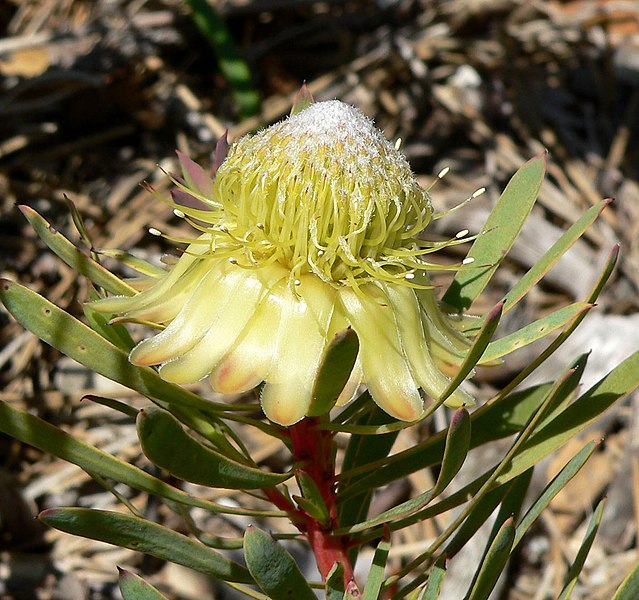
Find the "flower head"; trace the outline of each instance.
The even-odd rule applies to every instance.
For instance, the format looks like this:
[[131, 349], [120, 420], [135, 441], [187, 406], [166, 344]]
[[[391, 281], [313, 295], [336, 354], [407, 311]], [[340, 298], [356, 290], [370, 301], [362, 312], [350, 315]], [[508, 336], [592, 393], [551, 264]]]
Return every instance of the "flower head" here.
[[[169, 202], [200, 231], [177, 261], [159, 276], [140, 278], [136, 296], [107, 298], [93, 304], [99, 311], [123, 313], [126, 318], [156, 323], [164, 329], [135, 347], [129, 359], [137, 365], [159, 365], [162, 378], [179, 383], [194, 382], [208, 375], [213, 389], [223, 393], [242, 393], [264, 382], [260, 399], [265, 413], [273, 422], [289, 426], [305, 416], [310, 406], [313, 386], [326, 346], [337, 332], [352, 326], [361, 341], [358, 360], [339, 402], [347, 402], [364, 382], [376, 403], [390, 415], [409, 422], [420, 417], [424, 404], [419, 388], [436, 400], [450, 383], [441, 367], [461, 362], [468, 342], [437, 304], [426, 270], [437, 267], [424, 260], [424, 255], [442, 246], [415, 239], [433, 217], [428, 193], [418, 185], [404, 157], [362, 113], [339, 101], [319, 102], [256, 134], [238, 139], [211, 177], [185, 156], [179, 155], [183, 173]], [[446, 402], [453, 405], [472, 404], [472, 399], [459, 389]]]

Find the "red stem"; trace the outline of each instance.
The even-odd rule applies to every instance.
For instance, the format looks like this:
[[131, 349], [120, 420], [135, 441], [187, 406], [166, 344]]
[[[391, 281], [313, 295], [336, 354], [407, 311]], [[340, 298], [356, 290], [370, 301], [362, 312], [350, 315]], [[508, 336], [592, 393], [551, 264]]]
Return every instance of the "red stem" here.
[[348, 556], [348, 539], [343, 536], [339, 537], [333, 536], [331, 532], [338, 527], [335, 479], [335, 469], [333, 441], [333, 433], [318, 428], [319, 418], [308, 417], [288, 429], [292, 445], [293, 454], [296, 465], [312, 478], [320, 491], [329, 513], [330, 519], [328, 525], [323, 525], [316, 519], [301, 510], [304, 520], [304, 532], [314, 553], [319, 570], [324, 582], [335, 563], [340, 562], [344, 569], [344, 583], [352, 588], [354, 582], [353, 569]]

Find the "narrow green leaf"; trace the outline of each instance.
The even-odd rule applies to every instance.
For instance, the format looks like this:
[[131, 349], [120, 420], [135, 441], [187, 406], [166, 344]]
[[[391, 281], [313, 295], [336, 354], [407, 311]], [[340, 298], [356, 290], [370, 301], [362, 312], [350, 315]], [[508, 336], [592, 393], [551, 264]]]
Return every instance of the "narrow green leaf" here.
[[468, 452], [471, 435], [471, 420], [469, 414], [464, 408], [460, 408], [455, 413], [447, 432], [445, 447], [439, 475], [435, 485], [429, 490], [384, 512], [380, 515], [344, 529], [339, 529], [333, 532], [337, 535], [361, 531], [397, 519], [403, 518], [421, 509], [428, 504], [447, 487], [462, 466]]
[[483, 290], [516, 239], [537, 198], [546, 171], [546, 154], [530, 160], [517, 171], [509, 182], [485, 224], [484, 231], [475, 241], [468, 254], [468, 258], [473, 258], [476, 268], [459, 271], [443, 297], [443, 302], [460, 310], [466, 310]]
[[[588, 313], [584, 312], [576, 316], [562, 332], [542, 351], [540, 355], [533, 360], [510, 382], [500, 392], [497, 397], [507, 395], [532, 373], [556, 351], [574, 331]], [[594, 304], [604, 286], [612, 274], [618, 258], [620, 246], [616, 243], [612, 248], [606, 264], [594, 286], [586, 300], [587, 304]]]
[[592, 441], [585, 445], [583, 449], [572, 458], [553, 479], [546, 487], [533, 503], [517, 526], [513, 548], [516, 548], [528, 530], [546, 508], [552, 500], [579, 471], [584, 465], [598, 446], [598, 442]]
[[176, 385], [166, 382], [151, 368], [133, 366], [128, 360], [128, 354], [76, 319], [38, 294], [16, 283], [2, 279], [0, 283], [0, 298], [7, 309], [21, 325], [58, 350], [82, 364], [91, 370], [134, 390], [147, 397], [192, 408], [197, 408], [209, 414], [217, 410], [233, 410], [233, 406], [208, 401], [189, 391]]
[[[508, 312], [540, 281], [598, 217], [607, 206], [611, 203], [611, 199], [606, 199], [586, 211], [579, 220], [569, 227], [544, 255], [520, 278], [504, 297], [504, 306], [503, 315]], [[470, 331], [480, 327], [484, 317], [480, 317], [472, 324]]]
[[[509, 395], [487, 403], [472, 413], [471, 418], [472, 426], [470, 448], [474, 448], [489, 442], [518, 433], [549, 392], [550, 383], [515, 392]], [[344, 500], [366, 489], [376, 489], [416, 471], [439, 463], [443, 456], [446, 432], [442, 431], [411, 448], [391, 456], [382, 463], [373, 459], [367, 462], [362, 460], [362, 464], [371, 465], [370, 471], [358, 477], [356, 490], [351, 485], [340, 487], [339, 498]], [[345, 464], [343, 473], [339, 477], [341, 482], [353, 477], [350, 464]], [[373, 449], [379, 438], [370, 436], [357, 436], [361, 440], [367, 439]]]
[[541, 430], [535, 433], [525, 442], [509, 464], [498, 477], [497, 481], [501, 483], [520, 473], [536, 463], [583, 430], [609, 408], [639, 386], [639, 350], [625, 360], [542, 428]]
[[130, 296], [136, 291], [99, 264], [84, 254], [64, 236], [56, 230], [40, 215], [30, 207], [23, 205], [18, 207], [27, 219], [38, 235], [49, 248], [69, 266], [79, 274], [87, 277], [97, 285], [113, 293]]
[[329, 512], [321, 492], [314, 480], [303, 470], [297, 469], [295, 474], [298, 485], [302, 493], [302, 497], [297, 496], [293, 496], [293, 498], [301, 508], [323, 525], [327, 526], [330, 522], [330, 517]]
[[114, 259], [123, 265], [128, 267], [144, 275], [151, 277], [162, 277], [166, 275], [166, 267], [155, 265], [128, 252], [128, 251], [120, 249], [96, 249], [95, 251], [98, 255], [102, 255], [110, 257]]
[[38, 519], [47, 525], [68, 533], [112, 544], [145, 553], [155, 557], [188, 567], [216, 579], [242, 583], [253, 583], [252, 578], [245, 568], [231, 561], [217, 552], [181, 534], [152, 522], [133, 516], [110, 511], [81, 508], [53, 508], [41, 512]]
[[138, 575], [126, 570], [118, 568], [119, 572], [119, 585], [120, 591], [124, 600], [169, 600], [164, 596], [158, 590]]
[[126, 327], [119, 323], [109, 323], [111, 315], [96, 312], [90, 304], [83, 304], [83, 310], [90, 328], [97, 332], [104, 338], [120, 349], [128, 353], [134, 347], [135, 343]]
[[[340, 491], [349, 491], [351, 495], [349, 499], [341, 502], [338, 506], [339, 523], [343, 526], [353, 525], [367, 517], [372, 493], [364, 489], [360, 489], [359, 481], [362, 477], [355, 473], [359, 467], [385, 458], [392, 447], [397, 437], [397, 431], [392, 433], [375, 436], [364, 436], [356, 434], [350, 436], [344, 458], [340, 483]], [[371, 410], [358, 418], [355, 423], [370, 425], [387, 423], [395, 420], [373, 404]], [[354, 555], [358, 549], [354, 548], [352, 551]]]
[[326, 600], [344, 600], [345, 596], [344, 575], [344, 568], [342, 564], [338, 562], [336, 562], [328, 574], [325, 585], [326, 595]]
[[562, 308], [531, 323], [513, 333], [491, 342], [486, 349], [479, 362], [480, 364], [487, 363], [506, 355], [546, 336], [559, 328], [563, 327], [573, 319], [592, 308], [593, 304], [578, 302]]
[[616, 591], [612, 600], [636, 600], [639, 596], [639, 563], [626, 577]]
[[487, 552], [485, 557], [479, 568], [476, 579], [472, 588], [467, 596], [467, 600], [484, 600], [488, 598], [504, 568], [511, 552], [515, 532], [515, 528], [512, 517], [504, 522], [490, 547]]
[[[454, 536], [447, 545], [444, 553], [450, 558], [455, 556], [488, 520], [490, 516], [504, 499], [508, 497], [515, 488], [513, 483], [508, 483], [490, 490], [474, 503], [467, 517], [457, 529]], [[480, 487], [476, 483], [465, 490], [467, 492], [473, 489], [477, 491]], [[463, 495], [459, 498], [464, 501]]]
[[438, 401], [442, 402], [452, 394], [461, 384], [472, 371], [484, 353], [494, 334], [502, 314], [503, 302], [500, 302], [490, 310], [482, 327], [472, 345], [469, 349], [458, 371]]
[[[138, 468], [77, 439], [37, 417], [11, 407], [5, 402], [0, 402], [0, 431], [9, 435], [20, 441], [78, 466], [88, 473], [97, 474], [121, 482], [134, 488], [185, 505], [199, 507], [217, 513], [256, 516], [264, 512], [229, 507], [193, 497], [167, 484]], [[282, 516], [286, 513], [276, 513]]]
[[326, 349], [313, 389], [311, 404], [307, 412], [307, 416], [320, 416], [330, 412], [349, 379], [359, 351], [359, 340], [354, 330], [349, 328], [337, 333]]
[[391, 545], [390, 541], [382, 540], [377, 547], [373, 559], [371, 568], [369, 571], [361, 600], [378, 600], [384, 579], [386, 564]]
[[225, 23], [215, 8], [205, 0], [187, 0], [187, 4], [191, 7], [193, 20], [215, 52], [220, 69], [233, 91], [233, 97], [244, 117], [249, 117], [258, 113], [260, 105], [259, 95], [253, 86], [251, 73], [248, 65], [241, 55]]
[[317, 600], [313, 592], [290, 553], [267, 533], [253, 526], [247, 526], [244, 538], [244, 552], [247, 565], [250, 572], [258, 586], [273, 600]]
[[82, 400], [86, 400], [108, 407], [121, 413], [133, 419], [137, 417], [139, 411], [135, 408], [117, 400], [90, 394], [88, 394], [82, 397]]
[[215, 488], [238, 489], [260, 489], [272, 487], [290, 478], [293, 473], [281, 474], [271, 473], [237, 462], [218, 452], [205, 446], [185, 431], [179, 421], [168, 412], [159, 408], [150, 407], [139, 412], [137, 420], [137, 431], [144, 454], [156, 465], [168, 471], [177, 478], [197, 484]]
[[447, 560], [446, 556], [441, 556], [435, 563], [432, 568], [428, 577], [428, 582], [422, 594], [419, 598], [419, 600], [438, 600], [446, 571], [446, 564]]
[[603, 513], [605, 503], [605, 499], [598, 504], [591, 518], [581, 546], [573, 563], [567, 573], [563, 588], [557, 600], [569, 600], [578, 578], [582, 570], [588, 554], [594, 541]]

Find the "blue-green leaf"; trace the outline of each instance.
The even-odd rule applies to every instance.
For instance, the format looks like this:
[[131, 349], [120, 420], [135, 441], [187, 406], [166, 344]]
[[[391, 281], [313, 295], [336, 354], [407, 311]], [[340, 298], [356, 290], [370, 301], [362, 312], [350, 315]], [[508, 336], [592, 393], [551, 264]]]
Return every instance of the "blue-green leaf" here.
[[267, 533], [253, 526], [249, 526], [245, 532], [244, 541], [244, 552], [248, 569], [258, 585], [272, 600], [317, 600], [313, 592], [290, 553]]
[[235, 461], [223, 454], [205, 446], [185, 431], [179, 421], [166, 411], [158, 408], [150, 407], [139, 412], [137, 420], [137, 429], [142, 449], [147, 457], [156, 465], [167, 470], [176, 477], [197, 484], [216, 488], [239, 489], [259, 489], [272, 487], [291, 477], [293, 473], [283, 474], [270, 473]]
[[515, 173], [491, 213], [484, 227], [484, 231], [475, 241], [468, 254], [468, 258], [474, 258], [473, 268], [458, 271], [453, 281], [443, 297], [443, 302], [460, 310], [467, 310], [483, 290], [516, 239], [537, 198], [546, 171], [546, 153], [530, 160]]
[[169, 600], [164, 596], [158, 590], [139, 576], [129, 571], [123, 569], [119, 569], [119, 587], [122, 594], [123, 600]]
[[141, 552], [188, 567], [218, 580], [252, 584], [253, 579], [245, 568], [231, 561], [219, 553], [181, 534], [152, 522], [138, 517], [109, 511], [80, 508], [55, 508], [45, 510], [38, 516], [39, 520], [52, 527], [68, 533], [112, 544]]

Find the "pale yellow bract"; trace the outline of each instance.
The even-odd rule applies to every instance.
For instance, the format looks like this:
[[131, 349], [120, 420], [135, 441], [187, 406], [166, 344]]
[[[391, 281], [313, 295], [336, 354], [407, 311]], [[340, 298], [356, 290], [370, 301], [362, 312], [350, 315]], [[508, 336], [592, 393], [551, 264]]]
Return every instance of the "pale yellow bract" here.
[[[264, 382], [260, 399], [267, 418], [281, 425], [293, 425], [308, 413], [314, 384], [325, 348], [337, 332], [352, 326], [361, 341], [358, 360], [338, 403], [347, 403], [365, 383], [374, 401], [386, 412], [399, 420], [412, 421], [423, 415], [424, 403], [420, 389], [436, 400], [450, 383], [440, 366], [459, 364], [469, 343], [437, 304], [426, 270], [438, 267], [424, 260], [424, 255], [444, 245], [419, 241], [415, 238], [431, 221], [432, 209], [428, 194], [417, 183], [404, 157], [361, 112], [339, 101], [317, 102], [283, 121], [235, 143], [213, 178], [181, 154], [182, 175], [171, 202], [200, 232], [181, 257], [160, 276], [139, 278], [136, 296], [108, 298], [92, 303], [97, 310], [166, 326], [162, 331], [136, 345], [129, 358], [136, 365], [159, 365], [162, 378], [177, 383], [191, 383], [208, 375], [213, 389], [227, 394], [244, 392]], [[472, 398], [458, 388], [446, 402], [450, 405], [473, 404]]]

